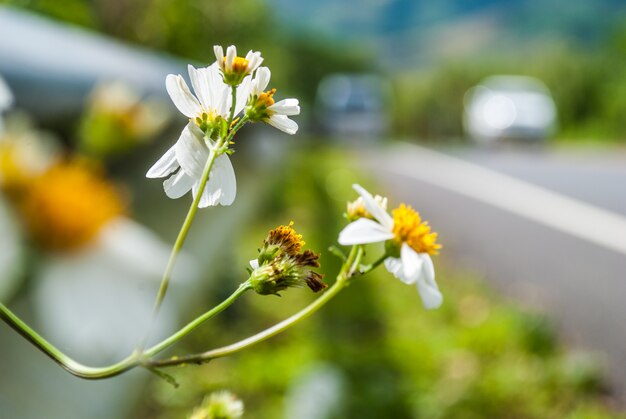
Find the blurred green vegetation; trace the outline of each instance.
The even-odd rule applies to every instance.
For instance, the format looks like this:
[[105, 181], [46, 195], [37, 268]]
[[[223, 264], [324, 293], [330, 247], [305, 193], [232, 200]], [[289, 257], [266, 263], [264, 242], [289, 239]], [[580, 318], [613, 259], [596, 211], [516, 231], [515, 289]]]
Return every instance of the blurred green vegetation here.
[[[565, 350], [558, 342], [551, 324], [544, 316], [520, 309], [487, 289], [476, 275], [443, 269], [444, 260], [435, 258], [440, 286], [445, 296], [444, 307], [435, 311], [424, 311], [417, 291], [395, 279], [382, 268], [370, 275], [362, 277], [314, 316], [286, 332], [235, 356], [216, 360], [204, 366], [191, 366], [169, 370], [182, 385], [178, 390], [156, 377], [146, 389], [143, 404], [133, 416], [164, 419], [185, 417], [211, 391], [227, 388], [236, 393], [246, 404], [246, 418], [282, 418], [294, 385], [316, 368], [332, 369], [342, 380], [339, 405], [332, 418], [559, 418], [624, 418], [609, 408], [610, 398], [602, 382], [599, 365], [587, 354]], [[346, 224], [341, 216], [347, 199], [355, 198], [350, 184], [359, 178], [366, 185], [363, 175], [350, 168], [344, 151], [321, 151], [317, 144], [314, 149], [303, 150], [277, 170], [275, 183], [246, 234], [233, 238], [238, 244], [227, 260], [239, 268], [224, 272], [222, 281], [203, 306], [191, 309], [196, 314], [226, 296], [244, 276], [247, 261], [253, 258], [267, 230], [293, 220], [311, 250], [323, 250], [336, 241], [337, 232]], [[175, 352], [201, 351], [233, 342], [279, 321], [303, 307], [315, 297], [307, 289], [286, 291], [283, 297], [247, 295], [234, 306], [190, 336]], [[321, 259], [327, 282], [332, 282], [340, 262], [326, 250]], [[318, 408], [324, 404], [317, 393], [308, 394]], [[377, 252], [372, 251], [368, 258], [375, 259]]]

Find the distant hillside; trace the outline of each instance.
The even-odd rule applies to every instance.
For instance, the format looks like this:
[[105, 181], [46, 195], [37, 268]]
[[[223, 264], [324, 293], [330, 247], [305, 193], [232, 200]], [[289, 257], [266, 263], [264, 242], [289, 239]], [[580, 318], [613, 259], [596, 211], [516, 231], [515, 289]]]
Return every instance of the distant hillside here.
[[362, 46], [376, 49], [379, 56], [397, 62], [418, 62], [444, 56], [455, 56], [493, 50], [509, 50], [514, 47], [545, 41], [560, 41], [592, 46], [603, 41], [617, 25], [626, 25], [626, 2], [622, 0], [402, 0], [267, 0], [276, 11], [283, 24], [298, 34], [306, 33], [351, 42], [357, 42]]

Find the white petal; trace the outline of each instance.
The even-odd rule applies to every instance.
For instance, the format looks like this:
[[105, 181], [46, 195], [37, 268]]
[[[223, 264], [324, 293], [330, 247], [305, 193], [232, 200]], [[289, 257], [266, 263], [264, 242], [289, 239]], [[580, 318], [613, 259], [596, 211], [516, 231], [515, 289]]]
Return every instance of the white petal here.
[[242, 82], [237, 88], [236, 101], [237, 99], [235, 111], [234, 115], [237, 116], [244, 108], [247, 102], [248, 97], [250, 96], [253, 83], [250, 75], [244, 78]]
[[157, 178], [164, 177], [175, 171], [179, 166], [175, 154], [175, 146], [172, 146], [149, 170], [146, 175], [146, 177], [151, 178]]
[[175, 105], [181, 113], [190, 118], [196, 117], [201, 111], [200, 103], [198, 101], [192, 94], [182, 76], [170, 74], [166, 78], [166, 89], [172, 100]]
[[257, 52], [249, 51], [244, 59], [248, 60], [248, 69], [250, 73], [254, 72], [260, 65], [263, 61], [263, 59], [260, 52]]
[[415, 282], [405, 276], [404, 271], [402, 260], [399, 258], [389, 257], [384, 260], [384, 264], [387, 270], [397, 278], [403, 282], [407, 284], [411, 284]]
[[[236, 196], [237, 187], [236, 186], [236, 178], [233, 166], [229, 158], [226, 154], [218, 156], [211, 173], [212, 177], [215, 172], [215, 177], [221, 186], [222, 190], [222, 195], [219, 203], [226, 206], [232, 204]], [[211, 185], [207, 185], [209, 188]]]
[[[231, 205], [234, 201], [236, 194], [236, 179], [233, 167], [227, 155], [222, 155], [217, 158], [211, 171], [209, 178], [198, 206], [202, 208], [209, 206], [214, 206], [219, 204], [224, 205]], [[199, 184], [194, 185], [194, 197], [199, 188]]]
[[358, 184], [353, 184], [353, 187], [361, 196], [363, 198], [364, 204], [368, 212], [385, 227], [390, 231], [393, 229], [393, 218], [387, 213], [385, 209], [378, 204], [370, 193]]
[[226, 58], [225, 67], [227, 71], [231, 71], [232, 69], [234, 58], [237, 56], [236, 47], [232, 45], [227, 48], [226, 54]]
[[293, 98], [285, 99], [278, 102], [268, 107], [268, 110], [275, 112], [278, 114], [290, 116], [297, 115], [300, 113], [300, 109], [298, 100]]
[[181, 169], [178, 173], [165, 180], [163, 184], [166, 195], [170, 198], [175, 199], [179, 198], [186, 194], [193, 186], [195, 182], [193, 178], [189, 176]]
[[205, 143], [203, 138], [198, 135], [197, 131], [191, 127], [192, 123], [189, 123], [183, 130], [180, 137], [175, 146], [176, 159], [184, 171], [190, 176], [197, 180], [201, 178], [205, 166], [209, 155], [209, 150]]
[[431, 259], [429, 255], [425, 253], [419, 254], [423, 261], [423, 267], [422, 274], [416, 284], [424, 305], [428, 309], [434, 309], [439, 307], [443, 301], [443, 297], [435, 281], [434, 267]]
[[260, 266], [259, 265], [258, 259], [252, 259], [254, 260], [250, 260], [250, 262], [249, 262], [252, 269], [256, 269]]
[[393, 234], [374, 221], [364, 218], [362, 218], [347, 225], [339, 234], [338, 242], [342, 245], [351, 245], [381, 242], [393, 238]]
[[270, 81], [271, 75], [271, 71], [266, 67], [260, 67], [257, 71], [255, 76], [254, 83], [254, 94], [259, 94], [263, 92], [267, 87]]
[[192, 86], [195, 94], [204, 109], [207, 110], [211, 109], [211, 90], [209, 84], [208, 85], [207, 71], [205, 68], [201, 68], [195, 69], [192, 65], [188, 65], [188, 71]]
[[218, 109], [220, 108], [224, 95], [224, 91], [229, 92], [229, 87], [223, 81], [222, 74], [219, 67], [215, 64], [213, 64], [205, 69], [204, 76], [207, 80], [208, 87], [210, 92], [210, 98], [207, 104], [207, 109], [212, 110], [219, 114]]
[[286, 117], [288, 116], [275, 114], [270, 117], [267, 121], [267, 123], [284, 132], [288, 134], [292, 135], [296, 133], [298, 129], [298, 124], [294, 121]]
[[403, 267], [404, 277], [408, 279], [412, 283], [416, 282], [418, 277], [423, 274], [422, 273], [424, 263], [422, 259], [418, 253], [407, 244], [403, 243], [401, 247], [401, 258]]
[[217, 63], [220, 65], [223, 63], [224, 58], [224, 54], [223, 49], [221, 45], [215, 45], [214, 47], [214, 51]]

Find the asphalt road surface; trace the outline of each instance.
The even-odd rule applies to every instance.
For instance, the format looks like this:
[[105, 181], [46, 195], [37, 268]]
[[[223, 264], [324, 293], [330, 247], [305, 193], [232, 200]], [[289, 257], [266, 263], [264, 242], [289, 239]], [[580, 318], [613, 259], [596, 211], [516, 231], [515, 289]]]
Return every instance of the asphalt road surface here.
[[560, 328], [564, 340], [578, 347], [596, 352], [605, 361], [608, 377], [623, 400], [626, 388], [626, 228], [626, 153], [558, 153], [545, 151], [481, 150], [458, 149], [441, 153], [402, 142], [387, 148], [363, 151], [362, 164], [387, 187], [384, 192], [416, 207], [438, 232], [445, 247], [444, 262], [482, 274], [502, 292], [550, 314]]

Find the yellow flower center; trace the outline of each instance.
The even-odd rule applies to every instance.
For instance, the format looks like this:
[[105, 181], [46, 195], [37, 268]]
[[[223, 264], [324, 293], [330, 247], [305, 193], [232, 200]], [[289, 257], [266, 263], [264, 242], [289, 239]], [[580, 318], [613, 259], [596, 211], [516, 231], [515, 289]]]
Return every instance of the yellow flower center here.
[[233, 59], [232, 67], [232, 71], [238, 73], [246, 73], [248, 70], [249, 61], [247, 59], [238, 56]]
[[273, 105], [275, 102], [273, 98], [273, 96], [276, 92], [275, 88], [271, 89], [271, 90], [264, 92], [260, 94], [257, 100], [257, 106], [261, 107], [262, 106], [266, 108]]
[[266, 240], [269, 245], [276, 245], [282, 248], [285, 253], [294, 256], [300, 252], [305, 243], [302, 239], [302, 235], [297, 233], [293, 228], [294, 222], [291, 221], [288, 226], [282, 225], [270, 231]]
[[427, 253], [433, 255], [437, 254], [442, 245], [436, 243], [437, 233], [431, 232], [430, 227], [427, 222], [423, 222], [418, 212], [409, 206], [402, 204], [392, 211], [394, 223], [393, 231], [395, 239], [398, 244], [406, 243], [418, 253]]
[[85, 162], [61, 162], [48, 169], [45, 173], [30, 180], [18, 207], [30, 234], [40, 246], [53, 250], [69, 250], [76, 249], [92, 240], [104, 225], [113, 218], [123, 213], [124, 207], [122, 200], [115, 188], [97, 173], [90, 169]]

